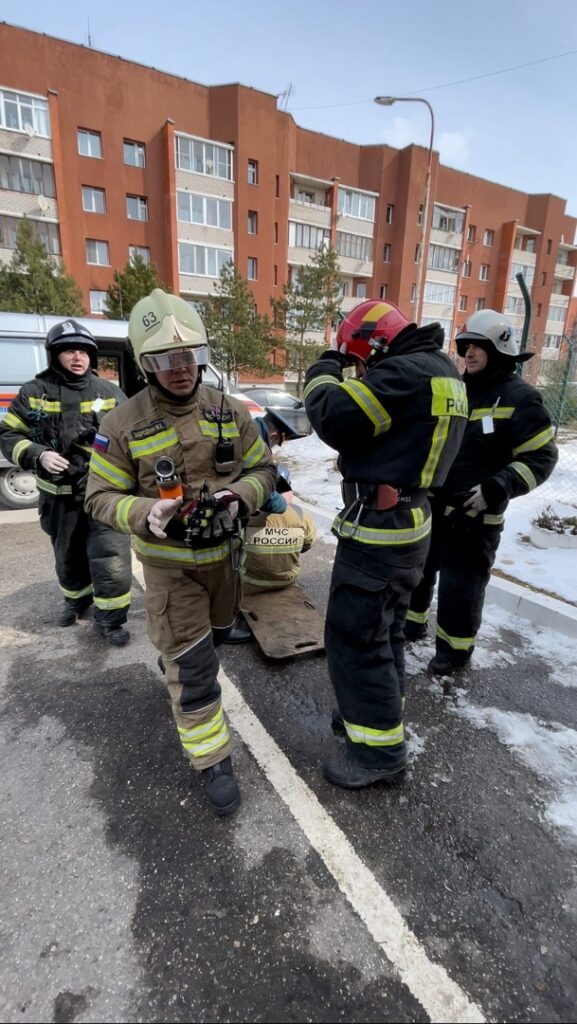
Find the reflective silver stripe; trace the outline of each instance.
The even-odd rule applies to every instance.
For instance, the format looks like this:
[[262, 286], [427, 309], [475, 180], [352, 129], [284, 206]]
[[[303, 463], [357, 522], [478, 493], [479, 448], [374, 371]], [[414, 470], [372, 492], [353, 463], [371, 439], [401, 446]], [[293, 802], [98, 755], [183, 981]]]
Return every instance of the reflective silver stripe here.
[[518, 447], [513, 450], [513, 455], [517, 455], [526, 452], [537, 450], [544, 446], [554, 439], [554, 428], [550, 426], [528, 440]]
[[164, 545], [150, 543], [134, 535], [133, 542], [135, 550], [141, 555], [171, 563], [180, 563], [195, 566], [210, 564], [222, 561], [229, 556], [230, 550], [228, 541], [224, 541], [218, 547], [196, 550], [185, 547], [180, 548]]
[[346, 380], [339, 385], [357, 404], [374, 425], [374, 436], [387, 432], [391, 426], [391, 417], [368, 386], [358, 380]]
[[217, 439], [222, 432], [222, 436], [230, 439], [239, 438], [240, 436], [236, 422], [227, 422], [223, 423], [211, 422], [205, 419], [198, 420], [199, 427], [203, 436]]
[[94, 602], [97, 608], [104, 610], [112, 610], [122, 608], [129, 607], [131, 602], [131, 595], [130, 592], [113, 598], [105, 598], [94, 596]]
[[340, 537], [346, 539], [353, 539], [362, 543], [377, 545], [402, 545], [416, 543], [427, 537], [431, 531], [431, 516], [427, 518], [421, 527], [413, 528], [386, 529], [374, 528], [368, 528], [354, 522], [342, 519], [338, 514], [333, 523], [332, 530]]
[[527, 485], [529, 492], [537, 487], [537, 481], [533, 473], [525, 463], [516, 461], [510, 464], [509, 468], [514, 469]]
[[90, 462], [90, 471], [95, 473], [114, 485], [119, 489], [124, 491], [128, 491], [133, 489], [135, 482], [135, 477], [130, 475], [117, 467], [108, 460], [104, 459], [99, 453], [93, 450]]
[[344, 723], [348, 738], [354, 743], [362, 743], [371, 747], [378, 747], [398, 745], [404, 741], [404, 727], [402, 722], [397, 726], [389, 730], [380, 730], [350, 723], [345, 720]]
[[304, 390], [303, 397], [305, 400], [317, 387], [326, 386], [340, 386], [340, 382], [338, 378], [330, 375], [323, 375], [315, 378], [307, 384]]
[[69, 495], [73, 494], [71, 485], [56, 485], [37, 476], [36, 480], [37, 488], [42, 491], [54, 496], [65, 495]]
[[227, 724], [221, 707], [209, 722], [187, 729], [177, 726], [182, 745], [187, 752], [193, 757], [199, 757], [215, 751], [226, 745], [230, 738]]
[[91, 584], [78, 591], [72, 591], [68, 590], [63, 587], [60, 587], [61, 592], [68, 598], [74, 600], [93, 594], [93, 585]]
[[178, 437], [173, 427], [145, 439], [139, 440], [129, 441], [128, 444], [131, 456], [135, 459], [141, 458], [165, 449], [174, 445], [178, 444]]
[[135, 502], [138, 500], [136, 496], [122, 498], [117, 504], [115, 512], [115, 516], [118, 529], [122, 532], [127, 533], [131, 532], [129, 524], [129, 516], [130, 510]]
[[436, 633], [437, 637], [444, 640], [454, 650], [466, 651], [476, 642], [476, 636], [470, 637], [455, 637], [450, 635], [437, 624]]

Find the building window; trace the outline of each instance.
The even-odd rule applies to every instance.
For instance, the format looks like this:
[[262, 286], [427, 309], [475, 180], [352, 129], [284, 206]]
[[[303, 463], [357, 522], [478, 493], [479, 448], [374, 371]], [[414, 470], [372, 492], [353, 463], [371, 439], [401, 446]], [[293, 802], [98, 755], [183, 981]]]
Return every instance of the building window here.
[[459, 298], [459, 311], [466, 311], [467, 307], [467, 296], [462, 294]]
[[215, 278], [219, 277], [223, 267], [233, 261], [233, 250], [226, 250], [184, 242], [179, 242], [179, 268], [181, 274]]
[[383, 263], [390, 263], [391, 248], [391, 244], [384, 244], [383, 249]]
[[127, 165], [143, 168], [145, 167], [145, 143], [124, 139], [124, 163]]
[[542, 287], [546, 285], [547, 276], [546, 272], [542, 272], [541, 283]]
[[453, 305], [455, 300], [456, 291], [456, 287], [451, 285], [446, 285], [439, 283], [427, 281], [425, 284], [424, 297], [424, 302], [436, 303], [444, 305]]
[[274, 286], [278, 286], [278, 266], [274, 264], [273, 269], [273, 280]]
[[77, 136], [78, 150], [79, 154], [85, 156], [93, 158], [101, 158], [102, 154], [101, 133], [83, 129], [78, 129]]
[[557, 350], [560, 348], [561, 337], [557, 335], [547, 334], [546, 333], [543, 348]]
[[417, 224], [418, 226], [422, 226], [423, 222], [424, 209], [424, 205], [420, 203]]
[[86, 239], [86, 259], [88, 264], [106, 266], [110, 265], [109, 252], [109, 246], [107, 241], [90, 239]]
[[493, 246], [494, 240], [494, 231], [490, 229], [485, 229], [484, 234], [483, 241], [483, 245], [489, 247]]
[[5, 154], [0, 154], [0, 188], [23, 193], [55, 197], [53, 169], [51, 164]]
[[339, 287], [339, 298], [346, 298], [349, 294], [349, 281], [341, 281]]
[[410, 300], [411, 303], [414, 303], [416, 300], [417, 290], [415, 282], [411, 287]]
[[428, 263], [429, 268], [442, 270], [452, 272], [458, 272], [460, 252], [456, 249], [435, 245], [429, 246]]
[[372, 239], [366, 236], [358, 235], [337, 231], [336, 236], [336, 250], [339, 255], [365, 262], [372, 260]]
[[275, 175], [275, 196], [276, 198], [280, 198], [280, 177], [277, 173], [277, 175]]
[[247, 262], [247, 279], [253, 281], [257, 280], [258, 267], [258, 263], [257, 258], [252, 257], [248, 257]]
[[478, 311], [483, 309], [485, 305], [485, 301], [484, 298], [478, 298], [475, 303], [475, 310]]
[[472, 273], [472, 264], [470, 260], [465, 260], [463, 264], [463, 277], [471, 277]]
[[547, 244], [547, 255], [550, 255], [552, 250], [552, 239], [548, 239]]
[[394, 204], [388, 204], [386, 208], [386, 224], [393, 224]]
[[338, 195], [338, 213], [342, 216], [348, 216], [373, 222], [375, 218], [375, 198], [360, 192], [344, 188], [340, 188]]
[[446, 338], [450, 337], [452, 332], [452, 319], [441, 319], [433, 317], [423, 317], [421, 322], [423, 327], [430, 324], [440, 324], [444, 332]]
[[50, 138], [50, 127], [48, 105], [46, 100], [23, 93], [0, 89], [0, 127], [6, 129], [46, 138]]
[[85, 212], [89, 212], [102, 214], [106, 214], [106, 205], [105, 190], [82, 185], [82, 207]]
[[386, 299], [387, 297], [387, 288], [388, 288], [387, 284], [384, 284], [380, 286], [379, 295], [380, 299]]
[[126, 198], [126, 210], [128, 219], [134, 220], [147, 221], [148, 219], [147, 197], [127, 195]]
[[476, 225], [471, 224], [468, 228], [467, 240], [472, 243], [476, 241], [476, 229], [477, 231]]
[[254, 160], [248, 160], [247, 171], [247, 179], [249, 184], [254, 185], [258, 185], [258, 161]]
[[248, 210], [248, 222], [247, 227], [248, 233], [252, 235], [256, 235], [258, 231], [258, 215], [257, 211]]
[[464, 224], [464, 213], [441, 206], [435, 205], [433, 211], [432, 227], [438, 230], [449, 233], [462, 233]]
[[274, 222], [274, 240], [275, 244], [278, 244], [279, 240], [279, 229], [278, 222]]
[[361, 299], [365, 299], [367, 294], [367, 286], [364, 282], [362, 283], [357, 283], [355, 291], [356, 291], [356, 297]]
[[415, 248], [414, 262], [418, 264], [420, 257], [420, 244], [417, 244]]
[[314, 192], [299, 189], [296, 198], [298, 202], [314, 205], [315, 203], [316, 197]]
[[486, 282], [489, 278], [489, 265], [485, 264], [481, 264], [479, 272], [479, 279]]
[[229, 148], [217, 145], [194, 138], [185, 136], [177, 135], [175, 139], [176, 149], [176, 165], [178, 169], [213, 177], [232, 180], [232, 152]]
[[[45, 221], [38, 221], [27, 217], [29, 223], [44, 245], [48, 253], [52, 255], [60, 255], [61, 251], [59, 233], [57, 224]], [[22, 218], [0, 215], [0, 248], [15, 249], [16, 245], [18, 229], [22, 222]]]
[[107, 292], [99, 290], [89, 290], [90, 308], [90, 312], [94, 314], [104, 314], [106, 311]]
[[540, 318], [542, 314], [542, 303], [540, 302], [538, 303], [537, 304], [537, 318]]
[[531, 238], [527, 237], [525, 240], [524, 251], [530, 253], [534, 253], [536, 248], [536, 243], [535, 238], [531, 237]]
[[289, 238], [288, 243], [290, 247], [300, 247], [310, 249], [317, 249], [320, 247], [327, 247], [330, 243], [330, 230], [312, 225], [289, 221]]
[[150, 265], [150, 248], [136, 245], [129, 245], [129, 261], [133, 264], [135, 257], [139, 257], [146, 265]]
[[550, 321], [564, 323], [566, 318], [567, 310], [566, 306], [551, 306], [550, 304], [547, 314], [547, 320]]
[[524, 311], [524, 302], [522, 297], [509, 295], [506, 300], [505, 311], [507, 314], [516, 316], [523, 315]]
[[533, 283], [534, 271], [534, 267], [530, 265], [524, 265], [520, 263], [515, 262], [511, 263], [510, 280], [515, 280], [518, 273], [521, 273], [525, 279], [526, 284], [529, 285]]
[[204, 225], [230, 230], [232, 226], [232, 203], [228, 200], [223, 200], [188, 192], [177, 191], [177, 217], [179, 221]]

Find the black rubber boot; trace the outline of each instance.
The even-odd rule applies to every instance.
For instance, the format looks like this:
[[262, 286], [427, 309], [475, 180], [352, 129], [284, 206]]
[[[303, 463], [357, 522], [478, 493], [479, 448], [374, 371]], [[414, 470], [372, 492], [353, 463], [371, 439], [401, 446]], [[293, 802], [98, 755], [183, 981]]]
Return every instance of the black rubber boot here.
[[412, 642], [427, 638], [428, 634], [428, 627], [426, 623], [418, 623], [407, 619], [404, 626], [404, 634], [406, 642]]
[[95, 621], [94, 626], [95, 632], [113, 646], [123, 646], [129, 642], [130, 638], [130, 633], [122, 626], [107, 626]]
[[70, 604], [65, 604], [58, 617], [57, 624], [60, 627], [68, 627], [76, 623], [77, 617], [77, 613], [75, 607]]
[[350, 789], [360, 789], [381, 782], [398, 781], [408, 765], [405, 745], [401, 743], [399, 752], [392, 756], [387, 766], [370, 768], [361, 765], [353, 759], [348, 748], [344, 747], [332, 754], [323, 767], [323, 772], [326, 779], [334, 785]]
[[427, 670], [430, 674], [441, 676], [451, 675], [463, 669], [469, 661], [469, 657], [461, 661], [455, 661], [451, 660], [445, 655], [437, 653], [428, 663]]
[[346, 735], [346, 730], [343, 717], [338, 707], [333, 707], [331, 715], [331, 724], [333, 732], [338, 735]]
[[222, 761], [208, 769], [204, 769], [202, 773], [207, 782], [207, 793], [209, 801], [217, 815], [224, 816], [234, 813], [240, 805], [241, 799], [240, 791], [233, 772], [231, 758], [227, 757]]
[[252, 638], [252, 632], [244, 623], [242, 619], [237, 619], [233, 625], [230, 631], [224, 640], [224, 644], [239, 644], [249, 642]]

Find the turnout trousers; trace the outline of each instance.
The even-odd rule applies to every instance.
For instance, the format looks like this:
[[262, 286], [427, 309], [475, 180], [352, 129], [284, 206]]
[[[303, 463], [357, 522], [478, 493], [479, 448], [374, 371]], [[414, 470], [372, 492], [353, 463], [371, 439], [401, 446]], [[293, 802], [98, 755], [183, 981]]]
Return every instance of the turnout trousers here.
[[94, 601], [95, 606], [94, 617], [100, 624], [113, 627], [122, 625], [126, 621], [131, 599], [130, 594], [132, 573], [130, 538], [91, 518], [72, 496], [51, 497], [41, 492], [39, 500], [40, 526], [49, 535], [53, 547], [57, 577], [66, 602], [78, 611], [87, 607]]
[[434, 511], [431, 544], [421, 580], [411, 596], [410, 607], [407, 617], [410, 621], [426, 624], [437, 578], [439, 578], [437, 604], [436, 653], [456, 666], [464, 665], [471, 656], [481, 623], [485, 594], [500, 541], [502, 528], [467, 519], [465, 515], [444, 515], [444, 505]]
[[404, 659], [404, 623], [411, 593], [420, 578], [427, 548], [425, 543], [420, 564], [404, 566], [388, 564], [386, 551], [372, 549], [365, 551], [355, 542], [339, 541], [332, 575], [325, 630], [326, 649], [329, 672], [346, 730], [346, 741], [352, 757], [365, 767], [395, 767], [406, 760], [403, 720], [405, 682]]
[[203, 771], [230, 756], [231, 748], [229, 732], [221, 701], [221, 687], [217, 677], [219, 662], [215, 648], [226, 638], [233, 624], [238, 608], [240, 589], [238, 572], [233, 568], [231, 557], [209, 566], [197, 567], [160, 566], [143, 563], [146, 590], [145, 594], [147, 629], [150, 640], [160, 653], [165, 682], [170, 696], [173, 715], [183, 750], [195, 769]]

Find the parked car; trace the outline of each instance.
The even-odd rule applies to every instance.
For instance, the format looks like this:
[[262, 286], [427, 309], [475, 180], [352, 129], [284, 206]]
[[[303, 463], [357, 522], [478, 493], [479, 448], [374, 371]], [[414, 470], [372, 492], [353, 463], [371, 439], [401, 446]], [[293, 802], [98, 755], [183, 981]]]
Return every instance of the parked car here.
[[249, 396], [245, 393], [241, 392], [231, 392], [229, 396], [242, 401], [247, 405], [248, 405], [249, 411], [253, 419], [257, 417], [265, 417], [266, 413], [266, 410]]
[[281, 388], [256, 385], [241, 388], [242, 393], [266, 408], [269, 408], [280, 416], [301, 436], [305, 436], [311, 433], [311, 426], [302, 400], [298, 398]]

